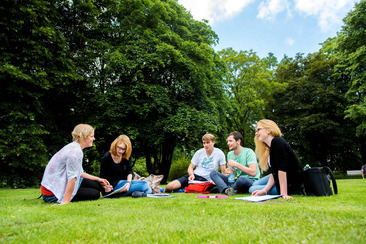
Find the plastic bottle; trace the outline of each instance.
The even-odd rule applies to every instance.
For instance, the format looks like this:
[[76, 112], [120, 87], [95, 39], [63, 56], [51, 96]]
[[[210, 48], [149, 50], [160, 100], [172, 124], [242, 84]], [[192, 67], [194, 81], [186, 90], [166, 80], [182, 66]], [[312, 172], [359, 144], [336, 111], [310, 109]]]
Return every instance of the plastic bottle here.
[[227, 167], [232, 170], [231, 171], [231, 172], [228, 177], [228, 183], [234, 183], [235, 181], [235, 176], [233, 167], [229, 166]]

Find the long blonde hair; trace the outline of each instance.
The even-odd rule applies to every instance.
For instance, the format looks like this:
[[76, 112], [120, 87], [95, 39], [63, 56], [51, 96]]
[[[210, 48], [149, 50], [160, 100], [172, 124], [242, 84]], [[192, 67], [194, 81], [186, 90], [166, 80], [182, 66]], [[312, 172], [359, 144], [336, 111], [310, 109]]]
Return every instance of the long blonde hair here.
[[[259, 165], [262, 170], [264, 171], [268, 170], [269, 167], [268, 162], [270, 152], [270, 148], [269, 147], [265, 142], [261, 142], [259, 141], [257, 136], [255, 136], [254, 140], [256, 145], [255, 152], [256, 156], [259, 161]], [[263, 128], [271, 132], [269, 133], [274, 137], [280, 137], [282, 136], [281, 131], [278, 126], [274, 121], [266, 119], [263, 119], [258, 122], [256, 126], [256, 130], [259, 127]]]

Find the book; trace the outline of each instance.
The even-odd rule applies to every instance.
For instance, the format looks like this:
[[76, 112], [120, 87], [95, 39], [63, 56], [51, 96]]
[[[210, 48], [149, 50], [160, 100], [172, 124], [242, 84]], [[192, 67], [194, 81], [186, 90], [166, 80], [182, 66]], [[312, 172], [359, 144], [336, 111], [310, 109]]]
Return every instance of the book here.
[[168, 194], [147, 194], [147, 197], [156, 198], [171, 197], [175, 197]]
[[254, 202], [260, 202], [269, 200], [279, 198], [283, 196], [281, 195], [264, 195], [262, 196], [254, 196], [244, 197], [236, 198], [234, 199], [241, 200], [242, 200]]
[[105, 198], [108, 197], [113, 196], [113, 195], [121, 193], [127, 186], [127, 183], [121, 187], [117, 189], [116, 189], [110, 193], [101, 197], [101, 198]]

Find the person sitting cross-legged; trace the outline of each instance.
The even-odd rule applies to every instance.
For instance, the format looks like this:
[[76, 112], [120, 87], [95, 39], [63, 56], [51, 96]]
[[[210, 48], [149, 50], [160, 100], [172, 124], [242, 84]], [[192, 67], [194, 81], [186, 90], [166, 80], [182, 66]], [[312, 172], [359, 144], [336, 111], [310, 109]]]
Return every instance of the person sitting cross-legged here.
[[165, 188], [164, 192], [171, 192], [188, 186], [189, 181], [197, 180], [198, 181], [211, 181], [210, 173], [218, 170], [219, 166], [220, 166], [221, 171], [225, 171], [226, 167], [225, 154], [219, 149], [214, 147], [215, 141], [215, 137], [211, 134], [205, 134], [202, 138], [203, 146], [204, 148], [199, 149], [194, 155], [188, 168], [188, 174], [185, 175], [169, 183]]

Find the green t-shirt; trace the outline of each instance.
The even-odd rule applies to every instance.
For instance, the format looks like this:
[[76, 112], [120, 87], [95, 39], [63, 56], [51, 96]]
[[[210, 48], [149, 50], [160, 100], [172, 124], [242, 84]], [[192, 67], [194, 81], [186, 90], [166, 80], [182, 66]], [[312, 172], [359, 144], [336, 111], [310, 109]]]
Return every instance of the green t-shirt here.
[[256, 164], [257, 170], [255, 177], [248, 175], [244, 173], [236, 167], [236, 178], [239, 178], [240, 176], [244, 176], [249, 178], [255, 181], [256, 180], [258, 180], [260, 176], [260, 173], [258, 165], [254, 151], [252, 149], [243, 147], [241, 152], [238, 157], [235, 156], [234, 151], [230, 151], [227, 155], [227, 160], [233, 160], [247, 167], [250, 165], [248, 164]]

